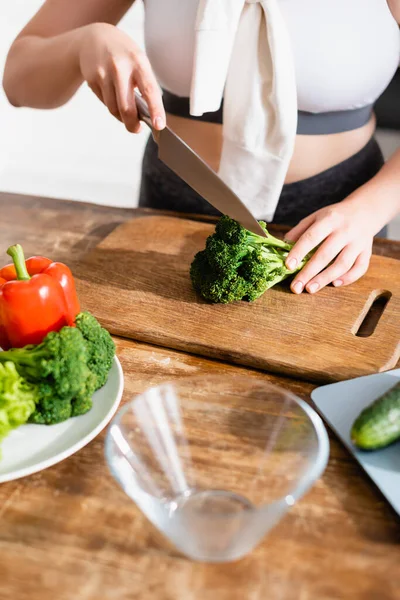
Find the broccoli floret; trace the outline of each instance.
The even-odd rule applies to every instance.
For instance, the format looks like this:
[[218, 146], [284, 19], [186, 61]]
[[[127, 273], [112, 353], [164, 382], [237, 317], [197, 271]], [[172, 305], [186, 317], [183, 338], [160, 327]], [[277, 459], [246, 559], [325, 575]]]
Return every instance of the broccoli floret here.
[[112, 364], [115, 353], [115, 345], [109, 332], [103, 328], [94, 316], [86, 311], [78, 315], [76, 319], [76, 326], [81, 332], [87, 345], [88, 355], [88, 365], [90, 369], [95, 376], [96, 380], [94, 385], [96, 390], [100, 388], [106, 383]]
[[0, 353], [0, 362], [12, 361], [21, 375], [30, 381], [51, 384], [51, 391], [61, 398], [68, 397], [72, 398], [84, 388], [86, 379], [88, 375], [87, 358], [87, 349], [85, 341], [81, 333], [78, 329], [70, 327], [64, 327], [58, 332], [50, 332], [40, 345], [29, 345], [22, 348], [16, 348]]
[[202, 289], [207, 286], [207, 281], [209, 278], [214, 279], [214, 275], [208, 262], [207, 254], [205, 250], [197, 252], [191, 264], [190, 271], [190, 275], [193, 286], [196, 291], [202, 293]]
[[94, 391], [94, 379], [88, 365], [88, 350], [84, 337], [78, 328], [64, 327], [58, 332], [52, 332], [47, 335], [41, 344], [25, 346], [24, 348], [13, 349], [0, 353], [0, 363], [12, 361], [20, 375], [32, 383], [37, 384], [39, 398], [36, 405], [36, 409], [29, 419], [33, 422], [50, 424], [58, 423], [70, 417], [74, 413], [73, 401], [79, 398], [79, 405], [84, 401], [86, 406], [91, 405], [91, 398]]
[[220, 218], [216, 225], [215, 232], [216, 237], [231, 245], [250, 246], [255, 248], [260, 245], [264, 246], [281, 248], [290, 251], [293, 244], [289, 242], [285, 242], [273, 236], [268, 232], [266, 224], [264, 221], [259, 221], [260, 225], [265, 232], [267, 237], [260, 236], [247, 230], [236, 221], [225, 215]]
[[0, 365], [0, 440], [7, 436], [11, 430], [27, 422], [30, 416], [35, 410], [36, 403], [39, 398], [38, 386], [34, 384], [30, 383], [20, 376], [14, 364], [8, 361]]
[[229, 269], [224, 272], [218, 271], [211, 266], [208, 260], [208, 256], [206, 251], [202, 251], [196, 254], [191, 266], [190, 273], [193, 285], [196, 291], [200, 293], [205, 300], [215, 303], [230, 303], [242, 299], [246, 294], [248, 290], [247, 283], [244, 278], [239, 275], [237, 271]]
[[236, 221], [227, 216], [222, 216], [217, 223], [215, 230], [216, 236], [228, 244], [232, 244], [236, 245], [246, 243], [248, 236], [253, 235], [244, 228]]
[[[293, 245], [289, 242], [285, 242], [269, 234], [265, 223], [260, 221], [261, 227], [265, 230], [267, 237], [258, 236], [246, 230], [239, 223], [224, 215], [218, 222], [214, 233], [207, 239], [205, 250], [197, 253], [191, 265], [190, 274], [194, 288], [207, 300], [216, 303], [226, 303], [242, 300], [253, 301], [260, 297], [267, 289], [280, 282], [294, 273], [286, 268], [285, 263], [287, 256]], [[306, 260], [299, 266], [298, 271], [305, 264]]]
[[234, 274], [241, 264], [245, 255], [247, 254], [248, 250], [247, 246], [243, 245], [239, 245], [227, 244], [215, 234], [209, 237], [206, 242], [206, 253], [208, 260], [210, 266], [217, 271], [226, 274], [230, 273]]
[[75, 417], [86, 413], [91, 409], [93, 404], [92, 397], [97, 388], [98, 380], [95, 374], [91, 370], [86, 383], [86, 388], [73, 399], [71, 405], [71, 416]]
[[50, 425], [59, 423], [68, 419], [72, 416], [72, 404], [70, 398], [58, 398], [53, 395], [42, 397], [39, 402], [34, 413], [30, 417], [29, 422], [37, 424], [43, 424]]
[[260, 297], [268, 288], [268, 284], [267, 271], [268, 265], [266, 265], [261, 252], [252, 252], [243, 260], [240, 271], [248, 283], [246, 294], [244, 298], [249, 301], [253, 301]]
[[94, 374], [87, 368], [87, 377], [79, 392], [72, 399], [69, 397], [64, 398], [56, 396], [51, 383], [43, 383], [39, 384], [40, 398], [35, 411], [31, 417], [29, 422], [40, 424], [47, 424], [49, 425], [59, 423], [68, 419], [68, 418], [78, 416], [87, 412], [91, 409], [93, 404], [92, 397], [95, 390], [95, 385], [96, 379]]

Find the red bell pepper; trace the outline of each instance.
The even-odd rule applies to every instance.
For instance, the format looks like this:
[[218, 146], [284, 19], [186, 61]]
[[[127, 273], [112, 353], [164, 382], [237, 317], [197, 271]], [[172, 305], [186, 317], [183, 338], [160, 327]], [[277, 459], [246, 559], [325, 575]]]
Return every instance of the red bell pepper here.
[[64, 326], [73, 326], [77, 315], [80, 311], [75, 285], [70, 269], [62, 263], [53, 262], [48, 258], [34, 256], [25, 261], [21, 245], [16, 245], [9, 248], [7, 252], [13, 259], [13, 263], [0, 269], [0, 347], [6, 350], [12, 347], [22, 347], [28, 344], [39, 344], [50, 331], [58, 331]]

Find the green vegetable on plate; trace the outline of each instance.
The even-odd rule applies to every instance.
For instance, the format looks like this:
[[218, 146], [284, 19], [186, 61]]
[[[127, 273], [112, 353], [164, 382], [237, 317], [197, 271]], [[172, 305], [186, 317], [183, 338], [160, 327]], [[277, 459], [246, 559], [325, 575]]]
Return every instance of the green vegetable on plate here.
[[300, 270], [306, 263], [309, 257], [303, 260], [295, 271], [290, 271], [285, 265], [285, 261], [294, 243], [283, 241], [269, 234], [265, 222], [259, 222], [267, 234], [266, 238], [249, 232], [238, 223], [227, 216], [223, 216], [218, 222], [215, 229], [215, 233], [208, 237], [205, 249], [197, 253], [191, 265], [190, 274], [194, 289], [206, 300], [215, 303], [228, 303], [242, 300], [253, 301], [260, 297], [265, 291]]
[[5, 363], [0, 364], [0, 441], [4, 439], [11, 431], [21, 425], [25, 424], [35, 410], [38, 399], [38, 390], [36, 385], [28, 382], [20, 376], [14, 364], [7, 360]]
[[64, 421], [69, 418], [86, 413], [92, 408], [92, 394], [106, 382], [115, 352], [115, 346], [109, 333], [103, 329], [94, 317], [88, 313], [81, 313], [76, 320], [76, 327], [64, 327], [58, 332], [50, 332], [39, 345], [29, 345], [22, 348], [11, 349], [0, 353], [0, 363], [12, 362], [20, 376], [37, 387], [37, 396], [36, 406], [29, 418], [30, 422], [49, 425]]
[[351, 431], [351, 439], [354, 445], [360, 449], [365, 450], [375, 450], [383, 448], [400, 439], [400, 382], [399, 382], [362, 411], [353, 424]]
[[87, 312], [82, 312], [77, 316], [76, 321], [77, 328], [80, 330], [87, 344], [88, 360], [87, 364], [89, 368], [96, 377], [95, 386], [96, 390], [100, 388], [106, 383], [112, 364], [115, 353], [115, 345], [108, 331], [102, 327], [95, 317]]
[[91, 406], [91, 397], [95, 390], [95, 378], [87, 364], [87, 349], [85, 341], [81, 333], [77, 328], [64, 327], [58, 332], [50, 332], [39, 345], [29, 345], [22, 348], [11, 349], [0, 354], [0, 362], [12, 361], [20, 374], [29, 381], [38, 385], [39, 397], [36, 409], [31, 418], [31, 422], [51, 424], [60, 422], [89, 410]]

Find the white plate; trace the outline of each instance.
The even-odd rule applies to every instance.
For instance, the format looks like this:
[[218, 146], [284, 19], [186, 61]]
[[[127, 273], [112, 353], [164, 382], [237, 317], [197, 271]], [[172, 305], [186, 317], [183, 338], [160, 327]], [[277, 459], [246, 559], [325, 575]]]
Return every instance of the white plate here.
[[322, 418], [326, 421], [381, 491], [400, 516], [400, 441], [381, 450], [366, 452], [357, 450], [353, 445], [350, 438], [350, 432], [352, 424], [363, 408], [369, 405], [397, 383], [400, 378], [400, 369], [387, 372], [366, 376], [320, 387], [314, 390], [311, 395], [313, 401]]
[[109, 422], [116, 411], [121, 400], [124, 384], [122, 369], [119, 360], [115, 357], [109, 375], [107, 383], [93, 395], [93, 407], [89, 412], [81, 416], [72, 418], [62, 423], [50, 426], [31, 424], [24, 425], [11, 432], [1, 445], [2, 454], [0, 462], [0, 483], [20, 478], [45, 469], [63, 460], [79, 450], [87, 444], [99, 434]]

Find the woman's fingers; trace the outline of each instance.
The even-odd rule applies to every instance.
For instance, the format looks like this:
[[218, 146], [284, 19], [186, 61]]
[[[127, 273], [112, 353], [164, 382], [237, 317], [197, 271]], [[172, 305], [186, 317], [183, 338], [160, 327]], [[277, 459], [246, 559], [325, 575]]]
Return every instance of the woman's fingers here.
[[310, 252], [332, 233], [332, 228], [327, 220], [317, 220], [311, 224], [299, 238], [290, 252], [286, 260], [286, 265], [288, 269], [295, 270], [305, 257]]
[[101, 86], [98, 83], [94, 82], [89, 83], [88, 81], [88, 85], [89, 87], [92, 91], [98, 98], [104, 104], [103, 97], [101, 90]]
[[336, 287], [348, 285], [355, 282], [359, 279], [367, 272], [372, 252], [372, 247], [365, 250], [359, 255], [354, 263], [353, 267], [343, 275], [333, 280], [333, 285]]
[[166, 123], [165, 114], [160, 90], [146, 58], [139, 55], [134, 68], [132, 70], [132, 64], [128, 62], [120, 62], [115, 65], [113, 76], [117, 102], [121, 119], [130, 132], [137, 133], [141, 130], [141, 126], [136, 105], [135, 96], [135, 87], [137, 86], [147, 103], [154, 128], [160, 130], [164, 128]]
[[153, 127], [160, 130], [166, 126], [166, 119], [161, 92], [149, 61], [145, 54], [129, 36], [115, 27], [105, 23], [96, 23], [84, 29], [87, 35], [83, 35], [79, 49], [79, 66], [81, 74], [96, 94], [107, 106], [110, 112], [124, 123], [129, 131], [139, 131], [139, 123], [134, 92], [136, 84], [148, 105]]
[[120, 120], [122, 120], [119, 110], [116, 95], [116, 89], [113, 80], [110, 78], [106, 78], [102, 83], [101, 91], [104, 104], [106, 105], [110, 113], [115, 117]]
[[[290, 288], [296, 293], [301, 293], [305, 287], [312, 293], [318, 290], [321, 285], [321, 281], [313, 278], [324, 270], [338, 255], [343, 249], [344, 245], [343, 240], [337, 235], [332, 234], [327, 238], [314, 255], [294, 278]], [[347, 265], [347, 270], [351, 267], [355, 259], [355, 255], [352, 263]], [[341, 261], [348, 260], [347, 254]], [[344, 270], [340, 275], [345, 272]]]
[[160, 130], [164, 128], [166, 123], [165, 113], [160, 90], [146, 58], [139, 57], [134, 61], [125, 57], [119, 59], [113, 58], [106, 69], [99, 68], [96, 73], [96, 78], [88, 84], [92, 90], [107, 107], [110, 113], [124, 123], [129, 132], [138, 133], [141, 129], [141, 124], [138, 115], [135, 98], [135, 86], [139, 88], [148, 105], [154, 128]]
[[315, 277], [306, 285], [306, 288], [309, 293], [315, 293], [327, 285], [340, 278], [350, 271], [355, 263], [359, 250], [349, 245], [343, 249], [332, 264], [322, 271]]
[[142, 54], [137, 57], [137, 63], [133, 75], [139, 89], [147, 103], [154, 128], [161, 131], [166, 125], [166, 118], [162, 100], [161, 92], [148, 60], [144, 54]]
[[114, 75], [114, 79], [116, 92], [116, 98], [121, 119], [128, 131], [135, 133], [139, 133], [141, 130], [141, 124], [139, 120], [135, 101], [134, 92], [135, 87], [131, 72], [130, 65], [126, 64], [117, 69]]
[[293, 242], [297, 242], [300, 237], [312, 224], [315, 220], [315, 213], [313, 213], [299, 222], [299, 223], [286, 234], [285, 240]]
[[304, 289], [313, 294], [332, 282], [336, 286], [347, 285], [355, 281], [366, 272], [370, 259], [373, 239], [372, 235], [374, 230], [369, 219], [365, 215], [365, 207], [349, 197], [346, 201], [321, 209], [301, 222], [288, 233], [287, 238], [295, 241], [294, 245], [288, 254], [286, 261], [287, 268], [291, 270], [298, 270], [303, 260], [307, 257], [306, 265], [298, 272], [292, 282], [291, 289], [296, 293], [301, 293]]

